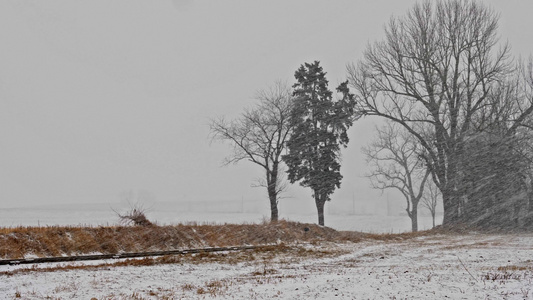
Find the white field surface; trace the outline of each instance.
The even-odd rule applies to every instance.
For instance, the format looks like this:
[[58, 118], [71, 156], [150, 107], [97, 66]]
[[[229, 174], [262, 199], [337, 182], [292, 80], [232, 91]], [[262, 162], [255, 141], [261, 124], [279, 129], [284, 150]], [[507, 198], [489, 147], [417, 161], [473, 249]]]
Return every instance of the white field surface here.
[[[101, 225], [106, 226], [117, 225], [119, 220], [114, 210], [123, 213], [131, 208], [126, 204], [84, 204], [74, 205], [55, 205], [36, 207], [0, 209], [0, 227], [35, 226], [97, 226]], [[247, 223], [256, 223], [269, 220], [270, 215], [268, 209], [261, 210], [264, 212], [237, 212], [224, 212], [225, 207], [199, 207], [205, 211], [183, 211], [188, 207], [182, 207], [177, 204], [157, 203], [153, 205], [146, 205], [146, 215], [148, 219], [160, 225], [168, 225], [193, 222], [201, 224], [205, 223], [214, 224], [234, 223], [238, 224]], [[337, 230], [344, 230], [377, 233], [397, 233], [408, 232], [412, 229], [409, 217], [405, 215], [401, 216], [338, 214], [330, 214], [326, 208], [325, 222], [327, 226]], [[281, 211], [280, 218], [292, 221], [317, 224], [317, 215], [314, 209], [307, 209], [305, 213], [286, 213]], [[432, 217], [419, 215], [419, 230], [432, 229]], [[240, 203], [236, 208], [233, 201], [228, 208], [235, 210], [240, 208]], [[442, 215], [438, 215], [436, 219], [436, 225], [442, 223]]]
[[[84, 270], [72, 270], [48, 272], [38, 271], [46, 265], [40, 265], [28, 272], [0, 275], [0, 299], [97, 299], [338, 299], [533, 299], [533, 235], [500, 235], [471, 234], [467, 235], [435, 235], [400, 241], [382, 241], [368, 240], [358, 243], [311, 245], [299, 245], [308, 249], [332, 251], [339, 254], [325, 258], [310, 259], [280, 254], [272, 258], [229, 263], [225, 261], [195, 264], [186, 262], [177, 264], [120, 267], [116, 266]], [[10, 271], [33, 266], [0, 266], [0, 272]], [[237, 254], [229, 253], [227, 258]]]

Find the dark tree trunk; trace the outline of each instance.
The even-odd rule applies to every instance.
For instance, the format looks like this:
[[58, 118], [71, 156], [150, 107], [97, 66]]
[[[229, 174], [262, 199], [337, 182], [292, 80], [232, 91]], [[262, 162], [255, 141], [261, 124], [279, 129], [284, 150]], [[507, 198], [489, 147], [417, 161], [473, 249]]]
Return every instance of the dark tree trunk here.
[[277, 222], [279, 217], [278, 212], [278, 186], [277, 188], [278, 180], [278, 161], [273, 162], [272, 170], [267, 170], [266, 179], [267, 177], [267, 189], [270, 203], [271, 215], [271, 222]]
[[418, 230], [418, 224], [417, 217], [418, 211], [417, 213], [418, 208], [417, 207], [419, 206], [414, 204], [416, 203], [413, 203], [413, 207], [412, 207], [411, 211], [408, 211], [408, 214], [411, 219], [411, 222], [412, 232], [417, 232]]
[[432, 219], [432, 228], [435, 228], [435, 210], [433, 210], [431, 211]]
[[456, 225], [459, 221], [459, 208], [457, 196], [450, 192], [445, 191], [447, 192], [443, 192], [443, 205], [444, 211], [443, 222], [443, 226], [451, 226]]
[[270, 200], [271, 218], [271, 222], [275, 222], [278, 221], [279, 215], [278, 216], [277, 198], [275, 197], [269, 196]]
[[324, 210], [325, 202], [326, 202], [323, 197], [322, 199], [320, 196], [315, 199], [318, 215], [318, 221], [319, 225], [324, 226]]
[[273, 175], [268, 182], [267, 184], [268, 184], [267, 188], [270, 202], [271, 216], [271, 222], [277, 222], [279, 217], [278, 213], [277, 200], [276, 181], [277, 182], [276, 178], [272, 179]]
[[[533, 212], [533, 191], [529, 190], [527, 194], [528, 194], [528, 207], [530, 212]], [[531, 189], [533, 189], [532, 187]]]

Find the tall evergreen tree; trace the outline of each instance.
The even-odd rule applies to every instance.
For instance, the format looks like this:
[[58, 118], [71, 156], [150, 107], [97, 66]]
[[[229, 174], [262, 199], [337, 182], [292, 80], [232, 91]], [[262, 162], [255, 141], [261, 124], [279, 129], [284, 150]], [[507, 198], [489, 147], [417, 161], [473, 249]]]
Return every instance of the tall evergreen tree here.
[[318, 213], [319, 224], [324, 226], [324, 206], [336, 188], [340, 187], [342, 176], [340, 172], [340, 145], [347, 147], [348, 140], [347, 129], [353, 124], [355, 102], [354, 97], [349, 91], [347, 81], [340, 84], [336, 91], [342, 94], [342, 99], [334, 101], [324, 71], [317, 60], [313, 63], [304, 63], [295, 73], [296, 82], [293, 86], [294, 101], [291, 113], [290, 120], [292, 131], [291, 136], [287, 143], [288, 154], [282, 157], [288, 167], [288, 178], [292, 184], [299, 180], [301, 186], [308, 187], [312, 189]]

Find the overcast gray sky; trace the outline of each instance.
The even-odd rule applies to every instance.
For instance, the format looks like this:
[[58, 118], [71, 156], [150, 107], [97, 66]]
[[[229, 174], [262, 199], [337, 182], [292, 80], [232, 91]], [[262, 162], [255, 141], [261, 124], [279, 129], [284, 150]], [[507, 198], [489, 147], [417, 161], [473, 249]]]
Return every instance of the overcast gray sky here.
[[[122, 190], [148, 190], [160, 201], [255, 199], [266, 199], [265, 190], [251, 187], [252, 180], [263, 175], [260, 168], [245, 162], [235, 166], [221, 167], [221, 162], [231, 149], [225, 144], [210, 144], [208, 119], [220, 115], [235, 116], [252, 103], [256, 90], [267, 87], [279, 79], [294, 82], [293, 73], [304, 62], [320, 60], [332, 88], [345, 79], [345, 64], [359, 60], [367, 42], [383, 38], [383, 25], [393, 15], [402, 15], [415, 1], [380, 0], [374, 1], [286, 1], [229, 1], [162, 0], [154, 1], [126, 0], [57, 1], [1, 0], [0, 9], [0, 208], [50, 203], [117, 202]], [[355, 123], [350, 131], [351, 143], [343, 153], [342, 188], [333, 195], [333, 201], [351, 201], [353, 195], [359, 199], [378, 198], [381, 194], [368, 188], [368, 179], [360, 177], [367, 170], [359, 149], [369, 141], [373, 129], [372, 120], [363, 120]], [[501, 13], [500, 34], [513, 45], [513, 53], [526, 57], [533, 52], [533, 1], [494, 1], [484, 1]], [[290, 201], [303, 201], [314, 207], [310, 191], [294, 186], [289, 191]]]

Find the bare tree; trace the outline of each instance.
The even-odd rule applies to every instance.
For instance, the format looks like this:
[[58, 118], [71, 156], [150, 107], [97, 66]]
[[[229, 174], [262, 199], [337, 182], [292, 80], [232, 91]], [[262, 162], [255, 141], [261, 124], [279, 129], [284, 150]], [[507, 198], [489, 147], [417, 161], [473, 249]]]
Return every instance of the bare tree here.
[[435, 221], [437, 205], [439, 204], [439, 199], [441, 195], [438, 189], [434, 183], [430, 180], [428, 180], [421, 199], [421, 203], [423, 207], [427, 208], [430, 213], [432, 217], [432, 228], [435, 228]]
[[222, 117], [211, 120], [210, 129], [213, 139], [229, 143], [233, 146], [232, 153], [225, 160], [225, 164], [237, 163], [243, 160], [248, 160], [262, 167], [265, 172], [265, 178], [258, 181], [258, 185], [266, 187], [270, 203], [271, 213], [271, 221], [277, 221], [279, 216], [278, 209], [278, 202], [282, 193], [286, 187], [281, 170], [281, 156], [290, 133], [289, 117], [292, 103], [292, 90], [286, 83], [279, 81], [268, 89], [259, 91], [256, 97], [259, 102], [253, 107], [244, 111], [239, 118], [229, 121]]
[[367, 162], [372, 169], [371, 173], [367, 175], [371, 181], [372, 187], [380, 190], [391, 189], [397, 190], [402, 194], [406, 201], [406, 211], [411, 220], [412, 230], [414, 232], [418, 231], [418, 206], [423, 194], [424, 188], [430, 173], [426, 167], [424, 162], [420, 156], [422, 149], [409, 133], [404, 130], [398, 125], [392, 122], [386, 122], [385, 126], [377, 129], [378, 134], [376, 140], [362, 149], [367, 158]]
[[131, 224], [137, 226], [151, 226], [154, 224], [146, 218], [146, 208], [141, 204], [130, 204], [130, 210], [122, 214], [116, 211], [114, 211], [120, 219], [120, 223], [126, 225]]
[[136, 192], [136, 194], [133, 190], [129, 190], [120, 193], [121, 201], [125, 202], [129, 205], [130, 209], [124, 213], [120, 213], [116, 210], [112, 208], [119, 218], [121, 224], [125, 225], [146, 226], [151, 226], [154, 224], [146, 218], [146, 213], [149, 209], [145, 207], [146, 203], [154, 201], [154, 196], [150, 192], [141, 190]]
[[452, 0], [448, 1], [427, 1], [414, 5], [403, 18], [392, 17], [385, 29], [386, 39], [369, 45], [364, 54], [364, 59], [357, 65], [349, 65], [347, 69], [351, 85], [355, 88], [358, 110], [365, 115], [376, 115], [390, 120], [401, 125], [415, 138], [425, 150], [424, 158], [431, 171], [432, 178], [442, 194], [444, 211], [443, 225], [452, 225], [461, 222], [460, 198], [461, 164], [465, 139], [473, 133], [488, 130], [496, 124], [505, 130], [505, 135], [514, 135], [521, 126], [528, 125], [533, 108], [533, 96], [527, 74], [514, 64], [509, 54], [510, 48], [506, 43], [498, 47], [498, 14], [478, 1], [468, 0]]

